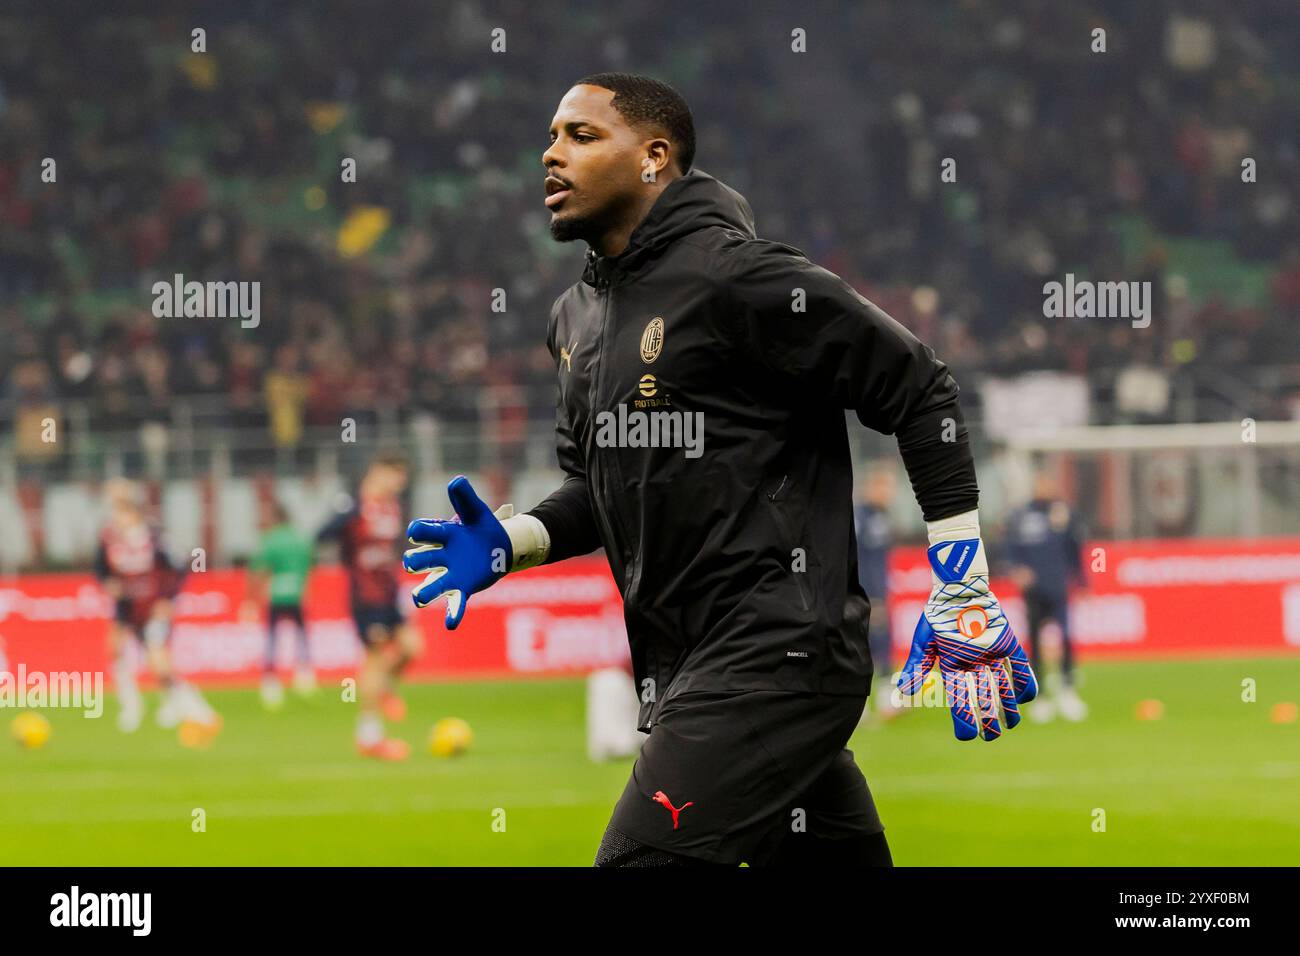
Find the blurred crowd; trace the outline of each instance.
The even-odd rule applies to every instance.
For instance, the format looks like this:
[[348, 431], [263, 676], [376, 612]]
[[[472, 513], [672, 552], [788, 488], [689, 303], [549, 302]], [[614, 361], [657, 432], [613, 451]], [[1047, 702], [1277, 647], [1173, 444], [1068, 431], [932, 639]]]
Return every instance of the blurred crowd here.
[[[961, 380], [1047, 368], [1084, 374], [1101, 389], [1118, 370], [1239, 381], [1256, 417], [1288, 416], [1300, 385], [1300, 13], [1283, 5], [949, 0], [932, 4], [770, 5], [728, 1], [679, 11], [624, 0], [556, 5], [462, 0], [441, 5], [398, 2], [377, 10], [340, 2], [170, 7], [166, 15], [0, 16], [0, 418], [80, 400], [93, 430], [171, 421], [181, 403], [295, 446], [309, 427], [423, 410], [470, 427], [487, 415], [542, 422], [552, 414], [554, 372], [543, 342], [550, 301], [580, 275], [582, 249], [548, 239], [540, 160], [553, 107], [578, 75], [604, 69], [650, 72], [673, 83], [693, 106], [699, 142], [697, 164], [748, 196], [762, 235], [791, 243], [848, 280], [937, 349]], [[1101, 280], [1153, 282], [1153, 324], [1044, 319], [1042, 285], [1069, 272]], [[188, 279], [261, 282], [261, 321], [154, 318], [151, 285], [179, 273]], [[1151, 420], [1173, 420], [1179, 409], [1145, 403]], [[340, 181], [341, 158], [356, 159], [356, 183]], [[792, 52], [794, 29], [805, 30], [806, 53]], [[192, 52], [194, 27], [203, 27], [206, 52]], [[42, 179], [44, 158], [56, 159], [55, 182]], [[941, 181], [944, 159], [954, 159], [955, 182]], [[1243, 182], [1243, 159], [1253, 159], [1253, 181]]]

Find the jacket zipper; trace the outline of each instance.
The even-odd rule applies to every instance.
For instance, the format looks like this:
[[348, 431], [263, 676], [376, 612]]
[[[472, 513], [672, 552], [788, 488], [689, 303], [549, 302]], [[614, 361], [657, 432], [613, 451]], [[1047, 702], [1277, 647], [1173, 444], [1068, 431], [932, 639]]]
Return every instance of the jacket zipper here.
[[[613, 519], [621, 538], [620, 545], [626, 550], [623, 556], [628, 584], [626, 593], [634, 596], [639, 581], [640, 562], [636, 553], [631, 547], [631, 538], [624, 520], [619, 503], [622, 497], [618, 488], [605, 497], [610, 502]], [[598, 410], [604, 377], [605, 361], [604, 355], [606, 338], [610, 333], [609, 311], [612, 294], [608, 279], [603, 280], [598, 276], [598, 295], [600, 291], [600, 285], [604, 284], [604, 299], [602, 305], [601, 331], [598, 338], [597, 371], [594, 379], [595, 401], [589, 396], [589, 409]], [[646, 728], [653, 725], [660, 696], [665, 688], [660, 686], [661, 678], [656, 662], [652, 658], [649, 645], [640, 648], [643, 655], [647, 674], [653, 682], [649, 713], [646, 719]], [[603, 479], [608, 487], [608, 473], [614, 471], [619, 482], [623, 481], [617, 453], [613, 452], [607, 457], [611, 467], [602, 472]], [[638, 698], [643, 692], [643, 687], [637, 687]]]
[[[595, 410], [600, 410], [600, 403], [605, 377], [605, 360], [604, 356], [606, 339], [609, 334], [609, 307], [612, 296], [608, 279], [603, 279], [598, 276], [598, 293], [600, 292], [599, 285], [604, 285], [604, 296], [602, 307], [601, 331], [598, 340], [597, 371], [595, 378], [595, 392], [594, 401], [589, 398], [589, 406]], [[630, 547], [630, 536], [618, 503], [621, 499], [617, 489], [613, 489], [613, 493], [607, 495], [606, 500], [610, 502], [613, 518], [621, 537], [620, 546], [626, 549], [623, 558], [626, 566], [624, 571], [628, 576], [628, 594], [632, 593], [634, 582], [634, 569], [635, 557]], [[615, 471], [618, 482], [622, 481], [621, 467], [618, 463], [617, 452], [612, 452], [607, 459], [610, 465], [606, 472]], [[608, 475], [606, 475], [606, 485], [608, 485]]]

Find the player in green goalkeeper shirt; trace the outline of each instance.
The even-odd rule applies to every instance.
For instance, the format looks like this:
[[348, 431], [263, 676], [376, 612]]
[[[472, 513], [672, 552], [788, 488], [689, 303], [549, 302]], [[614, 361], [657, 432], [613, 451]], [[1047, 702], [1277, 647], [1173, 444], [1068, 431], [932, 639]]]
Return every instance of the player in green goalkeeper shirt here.
[[315, 675], [312, 667], [302, 610], [302, 597], [314, 559], [314, 541], [293, 527], [283, 506], [275, 502], [272, 523], [263, 532], [249, 567], [248, 590], [245, 602], [245, 618], [261, 617], [260, 608], [267, 607], [267, 640], [261, 694], [264, 705], [273, 710], [282, 704], [284, 692], [277, 673], [275, 656], [277, 627], [286, 619], [294, 623], [298, 650], [294, 689], [305, 696], [315, 691]]

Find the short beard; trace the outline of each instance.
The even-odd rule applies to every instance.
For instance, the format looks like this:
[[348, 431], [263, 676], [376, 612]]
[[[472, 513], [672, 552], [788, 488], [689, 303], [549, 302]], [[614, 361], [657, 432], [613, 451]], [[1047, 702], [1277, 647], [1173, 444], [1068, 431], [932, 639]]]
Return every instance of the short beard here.
[[556, 242], [569, 242], [581, 239], [592, 246], [614, 226], [632, 205], [632, 200], [624, 198], [610, 203], [595, 211], [566, 217], [553, 218], [549, 225], [551, 236]]
[[571, 242], [577, 240], [587, 240], [594, 232], [592, 220], [585, 217], [577, 216], [573, 217], [558, 217], [551, 220], [549, 228], [552, 239], [558, 242]]

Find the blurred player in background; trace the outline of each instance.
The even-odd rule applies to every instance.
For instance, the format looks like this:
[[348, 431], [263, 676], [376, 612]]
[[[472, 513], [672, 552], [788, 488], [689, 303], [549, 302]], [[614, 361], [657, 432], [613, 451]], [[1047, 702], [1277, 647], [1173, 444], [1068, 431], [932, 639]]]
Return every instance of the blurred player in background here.
[[190, 726], [184, 740], [200, 745], [219, 732], [221, 721], [197, 689], [174, 675], [168, 647], [172, 623], [173, 599], [179, 591], [183, 573], [173, 565], [161, 542], [159, 533], [147, 522], [137, 486], [126, 479], [114, 479], [105, 490], [110, 515], [101, 532], [95, 570], [105, 590], [116, 604], [109, 634], [110, 651], [121, 710], [118, 719], [119, 728], [127, 733], [137, 730], [144, 716], [144, 705], [137, 681], [137, 663], [132, 640], [144, 646], [147, 663], [160, 683], [163, 700], [155, 716], [159, 725], [167, 729], [186, 721]]
[[407, 486], [408, 470], [405, 460], [392, 454], [375, 458], [360, 483], [357, 499], [348, 509], [336, 515], [318, 535], [320, 541], [335, 540], [339, 543], [341, 560], [349, 576], [352, 612], [366, 654], [359, 680], [359, 717], [355, 736], [360, 754], [388, 760], [404, 760], [409, 754], [409, 744], [385, 736], [384, 720], [399, 722], [406, 717], [406, 703], [395, 693], [395, 683], [408, 663], [422, 652], [420, 631], [407, 621], [398, 606], [399, 578], [406, 525], [400, 496]]
[[1059, 634], [1059, 656], [1059, 674], [1043, 680], [1046, 692], [1029, 714], [1034, 720], [1048, 721], [1058, 712], [1069, 721], [1084, 720], [1088, 709], [1075, 690], [1073, 652], [1069, 624], [1068, 604], [1070, 585], [1086, 586], [1081, 555], [1082, 531], [1068, 503], [1062, 497], [1054, 472], [1042, 466], [1035, 473], [1032, 500], [1008, 516], [1005, 553], [1012, 566], [1009, 573], [1023, 592], [1029, 627], [1030, 652], [1036, 671], [1043, 675], [1049, 662], [1044, 634], [1051, 627]]
[[261, 692], [263, 703], [270, 709], [277, 709], [283, 702], [283, 687], [277, 674], [275, 657], [277, 628], [285, 619], [294, 625], [297, 656], [294, 682], [295, 690], [305, 697], [315, 691], [315, 680], [302, 610], [302, 597], [314, 559], [314, 542], [294, 528], [282, 503], [271, 504], [272, 520], [261, 536], [257, 551], [249, 564], [248, 593], [245, 602], [245, 617], [260, 616], [260, 608], [267, 607], [267, 643]]
[[[888, 574], [887, 565], [892, 536], [889, 512], [896, 490], [895, 473], [887, 466], [877, 462], [871, 468], [859, 486], [859, 500], [854, 509], [854, 525], [857, 544], [859, 579], [872, 607], [869, 646], [878, 687], [876, 694], [876, 711], [886, 720], [903, 713], [903, 709], [894, 705], [892, 690], [893, 676], [889, 611], [887, 604]], [[869, 712], [869, 707], [864, 713], [864, 720]]]

